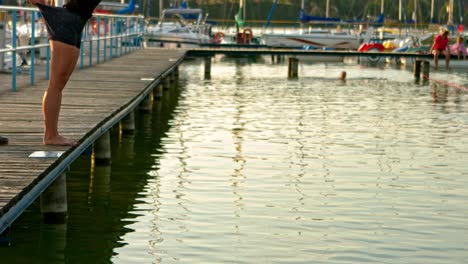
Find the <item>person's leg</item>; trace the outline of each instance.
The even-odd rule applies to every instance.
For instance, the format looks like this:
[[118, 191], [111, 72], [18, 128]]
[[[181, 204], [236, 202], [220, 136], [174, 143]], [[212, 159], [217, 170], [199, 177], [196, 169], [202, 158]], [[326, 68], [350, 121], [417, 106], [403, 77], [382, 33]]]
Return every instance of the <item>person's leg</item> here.
[[438, 59], [440, 52], [439, 50], [435, 49], [433, 50], [434, 60], [434, 68], [437, 69], [438, 69]]
[[47, 90], [44, 94], [43, 101], [43, 112], [45, 128], [43, 143], [49, 145], [76, 145], [75, 141], [66, 138], [60, 135], [58, 131], [58, 122], [62, 98], [62, 92], [72, 73], [76, 65], [79, 54], [79, 50], [77, 47], [56, 41], [50, 41], [51, 52], [50, 75], [49, 84]]
[[446, 68], [447, 70], [451, 68], [449, 66], [450, 62], [450, 57], [451, 55], [449, 50], [445, 50], [444, 52], [445, 54]]

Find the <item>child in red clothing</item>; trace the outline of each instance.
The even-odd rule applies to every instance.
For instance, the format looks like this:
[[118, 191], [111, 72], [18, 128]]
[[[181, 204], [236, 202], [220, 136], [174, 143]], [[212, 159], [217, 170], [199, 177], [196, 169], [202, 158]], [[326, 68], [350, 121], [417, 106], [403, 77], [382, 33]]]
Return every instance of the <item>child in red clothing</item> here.
[[445, 28], [441, 28], [440, 33], [435, 37], [434, 42], [430, 50], [430, 51], [434, 56], [434, 68], [437, 69], [438, 67], [438, 58], [441, 52], [445, 54], [446, 62], [446, 67], [447, 71], [449, 69], [450, 57], [450, 52], [448, 42], [449, 41], [448, 37], [449, 31]]

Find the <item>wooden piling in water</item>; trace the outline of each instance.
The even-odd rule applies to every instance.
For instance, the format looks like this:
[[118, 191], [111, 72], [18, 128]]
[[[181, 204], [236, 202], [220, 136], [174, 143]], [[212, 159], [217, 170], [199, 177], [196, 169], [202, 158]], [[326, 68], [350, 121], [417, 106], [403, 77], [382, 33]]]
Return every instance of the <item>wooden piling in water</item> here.
[[122, 132], [125, 134], [133, 133], [135, 129], [135, 116], [134, 111], [131, 111], [126, 117], [121, 120], [121, 122]]
[[154, 92], [150, 92], [144, 99], [140, 104], [139, 109], [140, 111], [145, 112], [151, 112], [152, 108], [152, 99], [154, 98], [153, 93]]
[[177, 82], [179, 79], [179, 70], [178, 66], [176, 67], [175, 67], [173, 71], [174, 73], [175, 81]]
[[288, 78], [290, 79], [294, 79], [298, 78], [298, 67], [299, 61], [298, 59], [294, 57], [290, 57], [289, 59], [288, 68]]
[[66, 222], [68, 208], [67, 205], [66, 177], [67, 176], [63, 172], [40, 196], [40, 206], [43, 219], [45, 223], [54, 224], [61, 224]]
[[163, 82], [163, 90], [167, 91], [168, 90], [169, 90], [171, 83], [169, 74], [168, 76], [164, 77]]
[[110, 132], [108, 131], [102, 135], [98, 140], [94, 142], [93, 147], [93, 155], [95, 163], [100, 164], [110, 164], [111, 160], [111, 149], [110, 136]]
[[163, 83], [162, 85], [161, 83], [157, 85], [153, 93], [153, 96], [154, 100], [161, 100], [161, 99], [163, 92]]
[[205, 57], [204, 62], [204, 75], [205, 79], [211, 79], [211, 57]]
[[423, 63], [422, 67], [423, 71], [423, 80], [424, 82], [428, 82], [430, 78], [430, 62], [426, 60], [424, 60]]
[[422, 61], [418, 59], [416, 59], [414, 63], [414, 69], [413, 67], [415, 81], [419, 81], [420, 79], [421, 69], [421, 65]]

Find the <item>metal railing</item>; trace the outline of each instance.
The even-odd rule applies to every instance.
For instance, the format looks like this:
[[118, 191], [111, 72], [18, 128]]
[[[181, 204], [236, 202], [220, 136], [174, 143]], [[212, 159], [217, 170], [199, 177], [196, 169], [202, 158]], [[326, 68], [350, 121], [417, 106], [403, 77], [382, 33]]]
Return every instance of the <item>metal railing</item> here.
[[[23, 54], [23, 65], [27, 52], [30, 52], [29, 72], [30, 78], [30, 85], [34, 85], [36, 76], [36, 54], [38, 50], [40, 55], [45, 61], [45, 79], [48, 80], [50, 75], [50, 48], [45, 30], [45, 26], [43, 21], [36, 21], [40, 16], [39, 12], [37, 8], [31, 8], [0, 5], [0, 71], [11, 73], [11, 87], [12, 91], [16, 91], [17, 83], [18, 67], [17, 54]], [[141, 48], [143, 43], [144, 20], [143, 16], [130, 15], [121, 15], [101, 14], [95, 13], [83, 30], [82, 44], [80, 50], [79, 67], [85, 68], [85, 55], [87, 55], [87, 66], [89, 66], [118, 57]], [[18, 32], [18, 25], [26, 26], [28, 35], [27, 43], [19, 43]], [[11, 56], [11, 62], [9, 66], [5, 64], [5, 58]], [[37, 30], [39, 25], [42, 26], [42, 31], [38, 34]], [[18, 24], [18, 15], [23, 21]], [[39, 44], [37, 39], [40, 38]], [[9, 39], [10, 43], [6, 43]]]

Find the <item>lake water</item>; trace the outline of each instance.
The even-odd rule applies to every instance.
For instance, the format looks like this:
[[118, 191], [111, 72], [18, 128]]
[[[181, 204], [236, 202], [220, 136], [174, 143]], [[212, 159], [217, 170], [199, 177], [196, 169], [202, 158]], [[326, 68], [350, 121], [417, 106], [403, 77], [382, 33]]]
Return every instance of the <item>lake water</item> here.
[[[113, 161], [110, 166], [94, 166], [87, 155], [78, 159], [67, 174], [69, 217], [66, 225], [42, 225], [38, 203], [34, 203], [12, 227], [13, 240], [11, 247], [0, 247], [1, 263], [405, 263], [468, 263], [468, 93], [459, 88], [468, 87], [468, 73], [459, 71], [430, 73], [437, 82], [426, 85], [414, 83], [411, 71], [388, 66], [376, 67], [341, 64], [300, 64], [299, 80], [287, 80], [287, 64], [273, 64], [267, 57], [256, 60], [218, 58], [213, 61], [211, 79], [205, 80], [203, 62], [198, 60], [188, 61], [181, 68], [178, 92], [166, 93], [161, 103], [156, 103], [152, 114], [137, 114], [137, 130], [131, 136], [112, 132]], [[343, 69], [349, 78], [343, 83], [336, 78]]]

